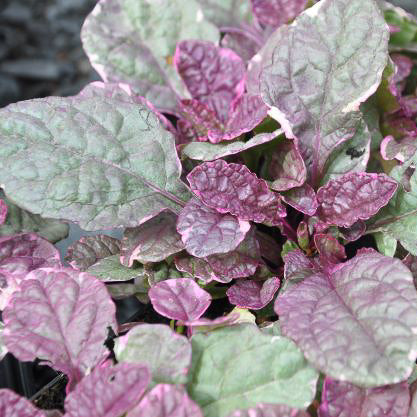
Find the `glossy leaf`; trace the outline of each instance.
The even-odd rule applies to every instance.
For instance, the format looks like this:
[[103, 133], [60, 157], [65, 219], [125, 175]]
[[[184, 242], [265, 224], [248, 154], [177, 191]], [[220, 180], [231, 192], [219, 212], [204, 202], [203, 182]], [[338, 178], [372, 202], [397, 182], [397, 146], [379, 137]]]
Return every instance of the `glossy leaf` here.
[[304, 254], [304, 252], [298, 249], [294, 249], [287, 253], [283, 258], [285, 263], [284, 268], [284, 276], [286, 280], [300, 281], [312, 275], [318, 271], [316, 264]]
[[181, 236], [183, 242], [187, 251], [192, 255], [198, 257], [204, 257], [215, 254], [222, 253], [227, 253], [235, 249], [244, 238], [250, 228], [250, 224], [231, 215], [227, 214], [222, 214], [212, 208], [207, 206], [197, 199], [193, 198], [187, 204], [178, 217], [177, 230]]
[[17, 394], [13, 391], [8, 389], [0, 389], [0, 415], [3, 417], [46, 417], [42, 410], [37, 409], [29, 400]]
[[54, 368], [67, 374], [72, 383], [78, 382], [89, 369], [97, 365], [107, 351], [104, 345], [109, 327], [116, 329], [115, 308], [103, 284], [90, 275], [67, 268], [43, 268], [31, 272], [21, 284], [21, 291], [15, 293], [12, 299], [3, 312], [5, 326], [4, 339], [7, 347], [20, 361], [32, 361], [39, 358], [49, 363]]
[[387, 48], [389, 32], [381, 13], [374, 1], [368, 0], [325, 0], [317, 3], [299, 16], [292, 25], [281, 27], [269, 41], [274, 43], [270, 46], [264, 48], [270, 52], [264, 54], [263, 70], [261, 76], [261, 90], [263, 99], [270, 108], [269, 114], [279, 122], [289, 138], [298, 137], [301, 152], [306, 163], [311, 183], [316, 186], [323, 175], [326, 162], [335, 149], [344, 142], [353, 137], [360, 124], [359, 105], [375, 92], [380, 82], [387, 60]]
[[271, 26], [275, 28], [287, 23], [292, 20], [305, 9], [308, 0], [251, 0], [253, 12], [259, 22], [264, 25]]
[[178, 270], [190, 274], [193, 278], [199, 279], [207, 283], [211, 281], [216, 278], [216, 275], [209, 265], [207, 261], [201, 258], [197, 258], [193, 256], [187, 254], [183, 254], [175, 257], [175, 265]]
[[297, 210], [310, 216], [313, 216], [316, 212], [319, 205], [316, 195], [313, 188], [308, 184], [306, 183], [301, 186], [294, 188], [282, 194], [282, 199], [288, 204], [293, 207]]
[[276, 300], [275, 309], [280, 318], [282, 333], [293, 339], [302, 350], [308, 360], [318, 369], [332, 378], [353, 383], [365, 387], [373, 387], [395, 383], [407, 379], [413, 368], [413, 363], [417, 354], [416, 316], [417, 310], [417, 296], [410, 271], [397, 259], [382, 256], [374, 250], [363, 252], [345, 263], [330, 275], [318, 272], [305, 279], [297, 285], [290, 288]]
[[91, 275], [103, 282], [128, 281], [137, 278], [145, 276], [145, 272], [143, 266], [131, 268], [126, 267], [120, 263], [120, 259], [118, 255], [114, 255], [102, 259], [93, 265], [86, 269], [86, 272]]
[[[301, 408], [307, 406], [313, 398], [315, 389], [314, 385], [318, 374], [308, 365], [303, 356], [293, 342], [283, 337], [266, 335], [259, 331], [257, 327], [252, 324], [242, 324], [215, 330], [207, 334], [196, 334], [192, 338], [193, 357], [188, 388], [191, 398], [200, 405], [205, 417], [222, 417], [226, 416], [236, 409], [244, 409], [255, 406], [261, 402], [277, 404], [284, 404]], [[252, 360], [256, 356], [256, 361]]]
[[[176, 154], [173, 136], [163, 128], [157, 117], [146, 106], [106, 97], [85, 97], [81, 96], [65, 98], [52, 97], [32, 100], [10, 105], [0, 111], [0, 173], [6, 194], [18, 204], [46, 217], [65, 218], [78, 223], [87, 231], [125, 226], [131, 227], [136, 226], [166, 209], [179, 211], [190, 196], [185, 186], [180, 180], [181, 168]], [[136, 154], [131, 149], [139, 149]]]
[[340, 244], [338, 240], [332, 236], [328, 234], [317, 234], [314, 236], [314, 240], [316, 248], [319, 253], [319, 257], [321, 265], [325, 268], [332, 268], [346, 259], [346, 255], [344, 246]]
[[330, 181], [327, 185], [320, 188], [317, 193], [317, 199], [320, 204], [319, 211], [319, 215], [321, 220], [327, 223], [345, 227], [349, 227], [359, 220], [365, 220], [376, 214], [380, 208], [386, 205], [394, 194], [397, 188], [397, 182], [384, 174], [352, 173]]
[[187, 375], [191, 360], [191, 345], [186, 337], [178, 334], [165, 325], [159, 324], [141, 324], [130, 330], [127, 334], [116, 339], [115, 344], [114, 351], [117, 361], [128, 364], [133, 363], [137, 363], [147, 365], [151, 371], [152, 381], [152, 386], [159, 383], [183, 384], [187, 382]]
[[124, 237], [122, 241], [121, 256], [121, 263], [126, 266], [131, 267], [135, 260], [141, 263], [158, 262], [164, 260], [171, 255], [183, 250], [184, 246], [176, 229], [177, 216], [170, 212], [162, 212], [157, 216], [135, 228], [127, 228], [124, 233]]
[[281, 204], [279, 196], [269, 190], [265, 181], [259, 178], [249, 170], [246, 166], [233, 163], [229, 164], [223, 160], [218, 160], [213, 162], [207, 162], [200, 165], [193, 169], [187, 178], [191, 186], [192, 191], [201, 198], [204, 203], [222, 213], [230, 213], [243, 220], [249, 220], [261, 223], [265, 223], [276, 225], [280, 223], [280, 218], [285, 217], [286, 213], [284, 208]]
[[171, 319], [185, 321], [197, 319], [201, 317], [209, 306], [211, 302], [211, 297], [209, 293], [199, 287], [197, 283], [191, 279], [185, 278], [179, 278], [177, 279], [171, 279], [155, 284], [149, 291], [149, 295], [154, 309], [160, 314]]
[[130, 364], [121, 363], [110, 367], [98, 367], [94, 369], [92, 373], [84, 377], [81, 382], [77, 385], [73, 391], [69, 393], [65, 400], [66, 417], [83, 417], [88, 415], [90, 417], [119, 417], [131, 409], [139, 402], [149, 383], [151, 378], [150, 370], [144, 365]]
[[[186, 39], [198, 39], [217, 42], [219, 38], [219, 31], [205, 19], [197, 2], [193, 0], [173, 0], [168, 3], [163, 0], [153, 2], [130, 0], [101, 0], [85, 21], [81, 34], [84, 48], [93, 66], [106, 82], [121, 82], [128, 83], [136, 94], [143, 96], [161, 110], [171, 112], [176, 112], [176, 100], [178, 96], [185, 97], [186, 89], [172, 64], [176, 46], [179, 41]], [[169, 29], [161, 32], [161, 26]]]

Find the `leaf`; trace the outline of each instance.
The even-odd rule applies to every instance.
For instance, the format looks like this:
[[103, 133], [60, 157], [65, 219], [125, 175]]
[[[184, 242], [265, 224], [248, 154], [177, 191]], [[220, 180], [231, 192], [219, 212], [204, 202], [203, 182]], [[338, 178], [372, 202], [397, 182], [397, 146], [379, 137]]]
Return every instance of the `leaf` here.
[[91, 275], [103, 282], [126, 281], [136, 278], [145, 276], [145, 274], [143, 266], [131, 268], [126, 267], [120, 263], [120, 259], [118, 255], [112, 255], [114, 256], [107, 257], [100, 260], [98, 262], [86, 269], [86, 272]]
[[206, 162], [196, 167], [188, 174], [187, 179], [189, 181], [192, 191], [207, 205], [222, 213], [230, 213], [237, 216], [239, 219], [275, 225], [280, 224], [280, 218], [286, 216], [285, 209], [281, 204], [279, 196], [269, 190], [267, 184], [264, 180], [260, 179], [245, 166], [240, 164], [228, 163], [223, 160], [218, 160], [211, 162]]
[[177, 44], [174, 62], [177, 70], [191, 94], [192, 98], [206, 105], [209, 109], [213, 110], [218, 120], [225, 124], [232, 103], [235, 99], [243, 94], [245, 79], [245, 65], [242, 59], [230, 49], [222, 48], [218, 47], [213, 43], [195, 40], [186, 40]]
[[390, 135], [385, 137], [381, 143], [381, 155], [384, 160], [391, 160], [395, 159], [403, 163], [413, 157], [413, 156], [417, 151], [417, 142], [415, 138], [407, 137], [398, 142], [395, 139], [392, 135]]
[[292, 408], [284, 405], [261, 404], [247, 410], [238, 410], [229, 415], [228, 417], [309, 417], [309, 415], [306, 411]]
[[28, 234], [22, 234], [0, 237], [0, 276], [1, 280], [0, 291], [0, 310], [4, 309], [14, 292], [20, 288], [20, 285], [30, 272], [39, 268], [50, 267], [55, 267], [59, 268], [61, 265], [59, 252], [52, 244], [33, 233]]
[[52, 219], [46, 219], [36, 214], [31, 213], [21, 208], [14, 204], [6, 197], [2, 196], [8, 208], [7, 215], [4, 223], [0, 227], [0, 236], [7, 236], [22, 233], [28, 233], [33, 232], [53, 243], [65, 238], [68, 234], [69, 230], [68, 224]]
[[174, 254], [183, 250], [184, 246], [176, 229], [177, 216], [170, 212], [163, 212], [139, 226], [135, 228], [127, 228], [124, 233], [121, 250], [121, 263], [126, 266], [131, 267], [134, 261], [139, 261], [140, 263], [159, 262]]
[[104, 285], [92, 276], [67, 268], [43, 268], [31, 272], [21, 284], [21, 291], [15, 293], [12, 299], [3, 312], [3, 317], [5, 325], [4, 338], [8, 350], [21, 361], [32, 361], [38, 358], [45, 362], [49, 362], [52, 367], [67, 374], [71, 383], [75, 384], [93, 367], [98, 364], [108, 350], [104, 346], [109, 326], [116, 330], [115, 307]]
[[361, 124], [359, 105], [375, 92], [380, 82], [388, 57], [387, 51], [389, 32], [381, 13], [376, 4], [370, 0], [324, 0], [317, 3], [299, 16], [292, 25], [279, 28], [267, 43], [272, 42], [270, 46], [265, 47], [263, 66], [260, 80], [262, 97], [270, 109], [269, 114], [279, 122], [289, 138], [296, 137], [299, 141], [300, 149], [307, 167], [311, 185], [316, 186], [324, 174], [326, 162], [337, 147], [353, 136]]
[[351, 227], [358, 219], [365, 220], [376, 214], [380, 208], [386, 205], [394, 194], [397, 188], [397, 182], [384, 174], [358, 173], [355, 172], [330, 181], [327, 185], [320, 188], [317, 193], [317, 198], [320, 205], [318, 213], [321, 220], [327, 223], [345, 227]]
[[86, 270], [100, 260], [120, 253], [121, 241], [118, 239], [105, 235], [96, 235], [92, 236], [84, 236], [72, 245], [68, 247], [67, 252], [66, 261], [75, 269], [82, 271]]
[[206, 283], [210, 282], [217, 277], [213, 270], [211, 268], [206, 260], [185, 254], [174, 257], [176, 267], [179, 271], [184, 272], [189, 274], [196, 279], [200, 279]]
[[290, 190], [282, 194], [282, 199], [288, 204], [293, 207], [297, 210], [310, 216], [313, 216], [316, 212], [319, 205], [316, 195], [313, 188], [308, 184], [306, 183], [301, 186]]
[[5, 221], [7, 216], [8, 210], [8, 208], [4, 200], [0, 199], [0, 225], [2, 225]]
[[256, 53], [258, 49], [258, 43], [249, 37], [245, 36], [247, 34], [236, 32], [229, 32], [224, 35], [221, 40], [220, 45], [227, 48], [231, 49], [237, 53], [244, 61], [249, 61]]
[[8, 352], [8, 351], [4, 343], [3, 336], [4, 330], [4, 326], [3, 322], [0, 322], [0, 359], [1, 361], [4, 357]]
[[184, 325], [193, 328], [193, 334], [196, 332], [209, 332], [221, 327], [224, 327], [239, 323], [240, 314], [232, 312], [225, 316], [218, 317], [215, 319], [200, 318], [192, 321], [180, 322]]
[[377, 246], [378, 251], [383, 255], [393, 257], [395, 254], [397, 246], [397, 240], [389, 235], [381, 232], [377, 233], [375, 233], [374, 236]]
[[243, 239], [250, 228], [250, 224], [247, 222], [227, 214], [222, 214], [215, 210], [203, 204], [200, 200], [193, 198], [187, 204], [178, 217], [177, 230], [181, 236], [186, 249], [191, 255], [198, 257], [205, 257], [213, 254], [226, 253], [236, 248]]
[[30, 401], [23, 397], [17, 394], [13, 391], [8, 389], [0, 389], [0, 415], [3, 417], [46, 417], [42, 410], [37, 409]]
[[185, 321], [198, 319], [202, 316], [211, 303], [211, 297], [209, 293], [199, 287], [197, 283], [191, 279], [185, 278], [180, 278], [176, 279], [171, 279], [155, 284], [149, 291], [149, 296], [154, 309], [160, 314], [171, 319]]
[[307, 363], [302, 354], [292, 341], [283, 337], [266, 335], [259, 331], [254, 324], [241, 324], [215, 330], [207, 334], [195, 334], [191, 339], [193, 351], [192, 363], [188, 391], [192, 399], [200, 405], [205, 417], [223, 417], [237, 409], [244, 409], [255, 406], [261, 402], [277, 404], [283, 404], [296, 407], [305, 407], [313, 400], [317, 374]]
[[272, 277], [263, 282], [251, 280], [239, 280], [228, 289], [226, 293], [230, 303], [241, 308], [255, 309], [258, 310], [266, 306], [273, 298], [280, 285], [280, 279], [277, 277]]
[[267, 26], [278, 27], [292, 20], [306, 8], [307, 4], [307, 0], [256, 0], [251, 0], [253, 12], [260, 23]]
[[176, 386], [165, 384], [159, 384], [145, 396], [139, 405], [129, 413], [127, 417], [141, 417], [145, 416], [160, 417], [203, 417], [203, 414], [197, 404], [189, 398], [185, 389], [181, 386]]
[[332, 268], [346, 259], [345, 247], [339, 243], [339, 241], [334, 237], [328, 234], [321, 234], [317, 233], [314, 237], [314, 242], [316, 247], [319, 254], [320, 264], [325, 268]]
[[163, 128], [158, 119], [147, 106], [104, 97], [85, 98], [81, 95], [67, 98], [52, 97], [27, 101], [11, 105], [0, 111], [0, 177], [7, 195], [19, 205], [46, 217], [65, 218], [78, 223], [86, 230], [113, 228], [121, 226], [131, 227], [136, 226], [166, 209], [178, 211], [191, 196], [180, 179], [181, 169], [176, 153], [173, 136]]
[[187, 375], [191, 360], [191, 345], [186, 337], [178, 334], [165, 325], [159, 324], [141, 324], [130, 330], [126, 335], [116, 339], [115, 344], [114, 351], [117, 361], [128, 364], [133, 363], [140, 363], [149, 367], [152, 377], [152, 387], [156, 384], [162, 383], [179, 384], [185, 384], [187, 381]]
[[137, 404], [144, 393], [150, 381], [151, 377], [150, 371], [145, 365], [129, 364], [122, 363], [109, 367], [97, 367], [78, 384], [73, 391], [69, 393], [65, 400], [66, 417], [82, 417], [86, 416], [115, 417], [119, 417], [131, 409]]
[[340, 382], [327, 377], [324, 383], [322, 403], [320, 407], [320, 417], [339, 417], [362, 416], [379, 416], [404, 417], [408, 415], [410, 396], [407, 384], [403, 382], [398, 384], [375, 388], [366, 389], [355, 386], [346, 382]]
[[282, 257], [285, 263], [284, 268], [284, 276], [286, 280], [293, 280], [296, 282], [301, 281], [319, 271], [318, 270], [316, 264], [304, 254], [304, 252], [299, 249], [294, 249], [296, 250], [292, 250]]
[[276, 300], [275, 311], [279, 315], [283, 334], [295, 341], [306, 357], [316, 368], [332, 378], [353, 383], [363, 387], [372, 387], [390, 384], [405, 380], [411, 374], [417, 351], [416, 327], [417, 323], [417, 296], [410, 271], [397, 259], [382, 256], [375, 251], [365, 251], [345, 263], [332, 274], [315, 273], [297, 285], [290, 288]]
[[[206, 20], [199, 7], [198, 3], [193, 0], [173, 0], [168, 3], [162, 0], [150, 2], [142, 0], [115, 0], [105, 1], [101, 0], [85, 21], [81, 34], [84, 48], [93, 66], [99, 73], [105, 82], [121, 82], [129, 84], [135, 93], [146, 98], [162, 111], [175, 112], [177, 96], [182, 97], [186, 95], [185, 87], [171, 62], [178, 42], [185, 39], [198, 39], [217, 42], [219, 38], [219, 31]], [[161, 27], [166, 28], [161, 33]]]
[[226, 142], [214, 144], [209, 142], [192, 142], [188, 144], [182, 149], [181, 153], [188, 158], [201, 161], [213, 161], [227, 156], [236, 154], [271, 141], [283, 133], [280, 129], [274, 132], [270, 133], [262, 133], [257, 135], [245, 142], [237, 140], [232, 142]]

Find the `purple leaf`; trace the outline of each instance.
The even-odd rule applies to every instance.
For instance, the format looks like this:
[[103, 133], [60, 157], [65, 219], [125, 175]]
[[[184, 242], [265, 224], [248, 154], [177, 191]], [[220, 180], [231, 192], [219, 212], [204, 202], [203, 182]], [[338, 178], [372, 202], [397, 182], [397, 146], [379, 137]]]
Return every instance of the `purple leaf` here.
[[192, 40], [178, 42], [175, 54], [174, 62], [178, 72], [186, 85], [193, 98], [206, 105], [215, 112], [217, 119], [223, 123], [227, 121], [229, 110], [233, 101], [238, 97], [243, 94], [245, 79], [245, 65], [241, 58], [229, 49], [217, 47], [214, 43]]
[[183, 387], [178, 385], [159, 384], [150, 392], [146, 395], [138, 406], [127, 415], [127, 417], [189, 417], [203, 417], [203, 414], [197, 404], [188, 397], [187, 393]]
[[197, 328], [199, 332], [206, 332], [211, 331], [223, 327], [232, 325], [236, 323], [240, 317], [238, 313], [233, 313], [233, 312], [225, 316], [222, 316], [212, 320], [205, 318], [200, 318], [196, 320], [191, 321], [181, 322], [183, 325], [194, 328]]
[[417, 256], [416, 256], [409, 254], [403, 259], [404, 266], [405, 264], [409, 269], [411, 272], [413, 276], [414, 282], [415, 287], [417, 288]]
[[237, 53], [244, 61], [249, 61], [256, 53], [258, 49], [258, 44], [249, 37], [245, 36], [244, 34], [231, 32], [232, 33], [227, 33], [222, 37], [221, 42], [222, 47], [231, 49]]
[[299, 281], [304, 279], [318, 271], [316, 264], [304, 254], [304, 252], [298, 249], [296, 249], [287, 253], [283, 258], [285, 263], [284, 268], [284, 276], [286, 280], [290, 280]]
[[149, 296], [154, 309], [160, 314], [171, 319], [184, 321], [195, 320], [201, 317], [209, 306], [211, 302], [211, 298], [210, 294], [201, 288], [196, 282], [191, 279], [185, 278], [180, 278], [176, 279], [171, 279], [164, 281], [158, 283], [149, 290]]
[[266, 26], [278, 27], [292, 20], [305, 9], [308, 0], [251, 0], [253, 12], [260, 23]]
[[306, 168], [303, 160], [294, 141], [286, 140], [279, 144], [277, 149], [271, 154], [271, 160], [269, 166], [269, 173], [273, 180], [271, 187], [274, 190], [279, 191], [283, 191], [302, 186], [306, 180]]
[[258, 404], [255, 408], [251, 408], [246, 410], [239, 410], [235, 411], [227, 417], [309, 417], [310, 415], [306, 411], [293, 408], [285, 405], [267, 404]]
[[404, 55], [396, 54], [392, 54], [391, 57], [395, 65], [395, 73], [391, 80], [390, 86], [389, 86], [391, 93], [395, 96], [400, 98], [403, 90], [405, 86], [405, 81], [410, 74], [413, 66], [413, 61], [408, 57]]
[[129, 228], [125, 229], [121, 250], [121, 263], [126, 266], [131, 267], [135, 260], [141, 263], [157, 262], [161, 261], [174, 254], [183, 250], [184, 246], [176, 229], [177, 216], [171, 212], [163, 212], [139, 226], [135, 228]]
[[346, 382], [337, 381], [327, 377], [324, 382], [322, 403], [319, 410], [319, 417], [338, 417], [371, 416], [407, 417], [408, 413], [410, 400], [410, 395], [407, 382], [370, 389], [361, 388]]
[[0, 389], [0, 415], [3, 417], [46, 417], [42, 410], [37, 409], [29, 400], [23, 397], [8, 389]]
[[65, 408], [67, 417], [119, 417], [131, 409], [138, 404], [150, 381], [151, 377], [148, 367], [144, 365], [130, 364], [121, 363], [110, 367], [98, 367], [94, 369], [92, 373], [86, 376], [65, 399]]
[[260, 309], [266, 306], [273, 298], [280, 285], [280, 279], [277, 277], [273, 277], [263, 282], [248, 280], [239, 280], [228, 289], [226, 293], [230, 303], [241, 308], [254, 309]]
[[20, 361], [32, 361], [38, 358], [45, 362], [50, 362], [51, 366], [67, 374], [71, 383], [77, 383], [89, 369], [97, 365], [107, 351], [104, 345], [109, 327], [117, 329], [115, 317], [115, 307], [104, 285], [92, 276], [67, 268], [43, 268], [31, 272], [21, 284], [21, 291], [15, 293], [3, 313], [5, 326], [4, 339], [7, 347]]
[[249, 223], [228, 214], [222, 214], [215, 210], [207, 206], [197, 199], [193, 198], [185, 206], [178, 217], [177, 230], [181, 236], [183, 242], [187, 251], [192, 255], [198, 257], [205, 257], [214, 254], [230, 252], [235, 249], [244, 238], [250, 227]]
[[223, 160], [218, 160], [211, 162], [206, 162], [196, 167], [188, 174], [187, 178], [191, 186], [193, 192], [199, 196], [204, 203], [222, 213], [230, 213], [243, 220], [247, 220], [274, 225], [280, 224], [280, 218], [285, 217], [286, 213], [284, 208], [281, 203], [279, 195], [269, 190], [267, 184], [264, 180], [260, 179], [245, 166], [240, 164], [228, 163]]
[[397, 182], [384, 174], [359, 173], [355, 172], [330, 181], [318, 190], [317, 195], [318, 202], [320, 203], [319, 212], [320, 219], [328, 224], [334, 224], [339, 226], [348, 227], [352, 226], [358, 219], [367, 220], [378, 212], [380, 208], [386, 205], [394, 194], [397, 188]]
[[5, 221], [7, 216], [8, 210], [8, 208], [4, 200], [0, 199], [0, 225], [2, 225]]
[[21, 234], [10, 236], [0, 237], [0, 277], [2, 284], [0, 287], [0, 310], [4, 309], [13, 293], [18, 290], [21, 283], [31, 271], [45, 267], [60, 267], [61, 265], [59, 253], [55, 247], [46, 240], [33, 233], [28, 234]]
[[390, 384], [405, 380], [411, 374], [417, 354], [416, 346], [417, 338], [415, 331], [417, 327], [417, 295], [410, 271], [397, 259], [383, 256], [374, 251], [367, 251], [344, 263], [332, 274], [319, 273], [313, 274], [300, 283], [290, 288], [277, 298], [274, 311], [280, 316], [282, 334], [294, 340], [309, 362], [329, 377], [353, 383], [365, 387], [372, 387]]
[[320, 257], [319, 257], [321, 265], [325, 268], [331, 268], [340, 263], [346, 258], [345, 248], [339, 243], [337, 239], [330, 235], [326, 234], [315, 234], [314, 239], [315, 245], [319, 253]]
[[386, 160], [391, 160], [396, 159], [402, 163], [408, 160], [416, 153], [417, 149], [417, 142], [416, 138], [410, 137], [404, 137], [401, 141], [397, 142], [393, 136], [389, 135], [390, 136], [385, 137], [381, 143], [381, 156]]
[[355, 241], [358, 239], [365, 233], [366, 229], [366, 224], [361, 220], [356, 221], [351, 227], [347, 228], [343, 228], [341, 227], [340, 226], [339, 231], [343, 238], [347, 240], [349, 242]]
[[309, 184], [305, 183], [305, 184], [299, 187], [290, 190], [282, 194], [282, 199], [288, 204], [293, 207], [297, 210], [310, 216], [313, 216], [316, 212], [319, 205], [316, 195], [313, 188]]
[[179, 271], [188, 273], [195, 278], [203, 281], [207, 283], [217, 278], [216, 275], [209, 265], [208, 262], [201, 258], [194, 257], [187, 254], [183, 254], [175, 257], [174, 259], [176, 267]]
[[100, 260], [120, 253], [121, 244], [121, 240], [105, 235], [96, 235], [92, 236], [85, 236], [83, 237], [68, 248], [67, 252], [66, 261], [75, 269], [82, 271], [84, 271]]

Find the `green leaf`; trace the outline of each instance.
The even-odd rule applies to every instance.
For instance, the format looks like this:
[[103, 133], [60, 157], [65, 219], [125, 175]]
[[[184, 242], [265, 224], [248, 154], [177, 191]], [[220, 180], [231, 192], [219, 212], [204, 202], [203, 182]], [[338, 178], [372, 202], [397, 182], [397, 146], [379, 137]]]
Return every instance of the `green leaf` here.
[[0, 181], [7, 195], [20, 206], [45, 217], [62, 218], [77, 222], [86, 230], [93, 230], [136, 226], [167, 208], [178, 212], [191, 195], [180, 179], [181, 169], [176, 152], [173, 136], [163, 128], [155, 114], [144, 105], [112, 98], [75, 96], [66, 98], [53, 97], [26, 101], [10, 105], [0, 111]]
[[397, 240], [386, 233], [379, 232], [374, 234], [374, 236], [377, 246], [379, 252], [384, 255], [387, 256], [393, 257], [396, 251], [397, 245]]
[[85, 21], [81, 34], [84, 48], [92, 64], [106, 82], [123, 82], [129, 84], [135, 93], [145, 97], [160, 109], [173, 112], [177, 109], [177, 97], [186, 97], [188, 93], [172, 62], [177, 43], [185, 39], [205, 40], [217, 43], [219, 39], [219, 33], [216, 27], [206, 20], [196, 0], [157, 0], [153, 1], [139, 0], [101, 0]]
[[120, 263], [120, 255], [114, 255], [102, 259], [87, 269], [86, 272], [94, 276], [98, 279], [103, 282], [126, 281], [139, 277], [144, 276], [145, 274], [143, 266], [131, 268], [125, 266]]
[[192, 337], [192, 363], [188, 386], [188, 391], [192, 399], [200, 405], [205, 417], [223, 417], [234, 410], [252, 407], [261, 402], [286, 405], [302, 408], [307, 407], [314, 398], [316, 381], [318, 376], [317, 372], [307, 364], [302, 354], [292, 341], [284, 337], [268, 335], [261, 332], [254, 324], [241, 324], [218, 329], [207, 334], [197, 334]]

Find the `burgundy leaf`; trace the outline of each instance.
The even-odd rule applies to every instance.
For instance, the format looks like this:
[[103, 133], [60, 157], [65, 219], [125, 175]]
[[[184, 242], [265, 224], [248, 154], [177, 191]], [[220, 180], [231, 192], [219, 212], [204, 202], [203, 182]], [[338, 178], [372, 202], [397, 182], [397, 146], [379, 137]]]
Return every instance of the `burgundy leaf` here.
[[313, 216], [316, 212], [319, 205], [313, 188], [309, 184], [305, 183], [305, 184], [299, 187], [290, 190], [282, 194], [282, 199], [288, 204], [293, 207], [297, 210], [310, 216]]
[[0, 417], [45, 417], [45, 414], [40, 410], [35, 407], [29, 400], [25, 398], [20, 396], [14, 392], [8, 389], [0, 389]]
[[222, 316], [212, 320], [205, 318], [201, 318], [196, 320], [190, 321], [180, 322], [184, 325], [194, 328], [198, 328], [199, 331], [211, 331], [221, 327], [229, 326], [236, 323], [240, 317], [238, 313], [232, 313], [226, 316]]
[[251, 0], [253, 12], [259, 22], [264, 25], [271, 26], [275, 28], [280, 26], [292, 20], [305, 9], [308, 0]]
[[340, 227], [339, 231], [343, 238], [347, 240], [349, 242], [355, 241], [358, 239], [365, 233], [366, 229], [366, 225], [363, 220], [358, 220], [358, 221], [348, 228], [344, 228]]
[[186, 205], [181, 212], [178, 218], [177, 229], [188, 252], [197, 257], [205, 257], [214, 254], [230, 252], [235, 249], [244, 238], [250, 227], [249, 223], [228, 214], [222, 214], [212, 208], [207, 206], [197, 199], [193, 197]]
[[69, 393], [65, 400], [66, 417], [119, 417], [128, 411], [138, 404], [150, 381], [151, 377], [150, 372], [147, 366], [143, 365], [121, 363], [110, 367], [98, 367], [94, 369], [92, 373], [84, 377], [81, 382], [77, 385], [73, 391]]
[[298, 281], [302, 280], [311, 275], [318, 270], [316, 264], [310, 259], [306, 256], [304, 252], [298, 249], [296, 249], [287, 253], [283, 258], [285, 263], [284, 268], [284, 276], [286, 280], [291, 280]]
[[7, 216], [8, 210], [8, 208], [4, 200], [0, 199], [0, 225], [2, 225], [5, 221]]
[[104, 345], [109, 327], [117, 329], [115, 317], [115, 307], [106, 289], [105, 285], [90, 275], [67, 268], [42, 268], [31, 272], [21, 284], [21, 291], [15, 293], [3, 313], [5, 325], [4, 340], [8, 349], [21, 361], [32, 361], [37, 358], [50, 362], [51, 366], [67, 374], [71, 382], [77, 383], [88, 370], [97, 365], [107, 351]]
[[159, 384], [145, 396], [139, 405], [126, 416], [129, 417], [204, 417], [198, 405], [188, 397], [187, 393], [182, 386], [178, 385]]
[[135, 228], [129, 228], [125, 229], [121, 247], [121, 263], [126, 266], [131, 267], [136, 259], [141, 263], [158, 262], [164, 260], [171, 255], [181, 251], [185, 248], [176, 229], [176, 224], [177, 216], [171, 212], [163, 212], [148, 221]]
[[279, 191], [283, 191], [302, 186], [306, 180], [306, 167], [299, 151], [294, 141], [286, 140], [279, 144], [277, 149], [271, 154], [271, 160], [269, 166], [269, 173], [273, 180], [271, 187], [274, 190]]
[[410, 395], [407, 382], [370, 389], [361, 388], [351, 384], [334, 380], [330, 378], [326, 378], [324, 383], [322, 403], [319, 410], [319, 417], [335, 417], [374, 416], [407, 417], [410, 401]]
[[183, 254], [175, 257], [174, 259], [176, 268], [180, 271], [188, 273], [195, 278], [199, 279], [207, 283], [217, 278], [216, 275], [209, 265], [208, 262], [201, 258], [194, 257], [187, 254]]
[[209, 306], [211, 302], [211, 298], [210, 294], [201, 288], [196, 282], [191, 279], [185, 278], [180, 278], [176, 279], [171, 279], [164, 281], [158, 283], [149, 290], [149, 296], [154, 309], [160, 314], [171, 319], [184, 321], [195, 320], [201, 317]]
[[325, 268], [331, 268], [340, 263], [346, 258], [345, 248], [339, 243], [337, 239], [330, 235], [326, 234], [315, 234], [314, 239], [315, 245], [319, 253], [320, 257], [320, 261], [321, 265]]
[[280, 279], [277, 277], [273, 277], [263, 282], [250, 280], [239, 280], [228, 289], [226, 293], [230, 303], [241, 308], [256, 309], [260, 309], [266, 306], [273, 298], [280, 285]]
[[336, 179], [331, 180], [324, 186], [319, 189], [317, 193], [317, 198], [320, 204], [319, 211], [320, 219], [327, 223], [345, 227], [349, 227], [355, 223], [359, 219], [364, 220], [368, 219], [378, 212], [380, 208], [387, 204], [397, 189], [397, 182], [384, 174], [357, 173], [356, 172], [348, 174]]
[[175, 55], [174, 62], [177, 69], [193, 98], [206, 105], [216, 113], [218, 120], [224, 123], [226, 122], [232, 102], [239, 96], [243, 94], [245, 79], [245, 65], [241, 58], [229, 49], [217, 47], [214, 43], [194, 40], [186, 40], [178, 43]]
[[408, 57], [404, 55], [396, 54], [392, 54], [391, 57], [394, 63], [396, 68], [395, 73], [391, 80], [390, 86], [389, 87], [392, 94], [397, 97], [401, 97], [401, 94], [405, 86], [404, 82], [411, 72], [413, 65], [413, 61]]
[[118, 254], [120, 253], [121, 241], [118, 239], [105, 235], [96, 235], [92, 236], [87, 236], [83, 237], [68, 248], [66, 259], [73, 268], [82, 271], [84, 271], [101, 259]]
[[222, 47], [231, 49], [237, 53], [244, 61], [250, 60], [256, 53], [258, 49], [258, 45], [251, 39], [243, 34], [239, 33], [230, 32], [225, 34], [221, 40], [221, 45]]
[[385, 137], [381, 143], [381, 154], [384, 160], [391, 160], [396, 159], [402, 163], [408, 160], [416, 153], [417, 149], [417, 139], [412, 137], [404, 137], [401, 141], [397, 142], [393, 136], [389, 135], [390, 136]]
[[245, 166], [240, 164], [228, 163], [223, 160], [218, 160], [211, 162], [206, 162], [196, 167], [188, 174], [187, 178], [191, 186], [193, 192], [199, 196], [204, 203], [222, 213], [230, 213], [243, 220], [247, 220], [274, 225], [280, 224], [280, 218], [285, 217], [285, 210], [280, 201], [280, 197], [269, 190], [267, 184], [264, 180], [260, 179]]

